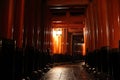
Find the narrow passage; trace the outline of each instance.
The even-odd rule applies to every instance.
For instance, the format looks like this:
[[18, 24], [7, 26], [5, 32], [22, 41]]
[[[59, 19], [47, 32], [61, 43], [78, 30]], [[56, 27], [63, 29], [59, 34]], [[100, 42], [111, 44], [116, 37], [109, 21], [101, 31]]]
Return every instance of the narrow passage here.
[[54, 67], [50, 70], [43, 76], [41, 80], [95, 80], [91, 77], [93, 76], [89, 76], [91, 75], [87, 73], [82, 66], [83, 63], [84, 65], [84, 62], [79, 62], [81, 63], [73, 63], [75, 64], [71, 63], [67, 64], [68, 63], [61, 65], [59, 65]]

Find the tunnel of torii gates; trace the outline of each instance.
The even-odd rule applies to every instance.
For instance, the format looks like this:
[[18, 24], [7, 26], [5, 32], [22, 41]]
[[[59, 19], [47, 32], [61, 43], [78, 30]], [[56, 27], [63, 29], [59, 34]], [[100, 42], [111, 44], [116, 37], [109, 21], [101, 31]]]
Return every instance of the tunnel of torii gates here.
[[[53, 43], [54, 45], [52, 48], [53, 53], [57, 51], [58, 52], [63, 53], [63, 54], [67, 52], [65, 51], [70, 51], [69, 53], [71, 54], [72, 52], [70, 47], [68, 48], [67, 48], [68, 46], [67, 45], [72, 45], [70, 44], [72, 43], [66, 42], [66, 38], [69, 38], [64, 36], [67, 36], [66, 31], [70, 32], [69, 31], [70, 26], [71, 27], [74, 28], [81, 29], [84, 36], [84, 43], [82, 43], [82, 55], [86, 55], [86, 51], [94, 51], [96, 49], [100, 49], [100, 48], [108, 46], [109, 47], [112, 49], [113, 48], [119, 48], [120, 44], [120, 12], [120, 4], [119, 0], [92, 0], [94, 1], [90, 3], [87, 8], [86, 11], [85, 15], [84, 15], [78, 19], [76, 18], [77, 21], [81, 21], [81, 23], [76, 26], [76, 24], [74, 24], [70, 25], [70, 21], [69, 22], [68, 24], [63, 24], [61, 25], [62, 22], [59, 21], [57, 17], [58, 22], [57, 20], [55, 23], [53, 18], [52, 25], [51, 25], [53, 28], [53, 33], [56, 30], [58, 30], [58, 34], [60, 33], [59, 37], [56, 37], [54, 41], [53, 39]], [[56, 39], [57, 38], [59, 38], [58, 42], [59, 42], [58, 44], [54, 44], [54, 42]], [[67, 14], [69, 20], [73, 21], [75, 20], [70, 19], [69, 14]], [[61, 46], [57, 49], [56, 45], [57, 46], [59, 45]], [[59, 30], [55, 28], [60, 28]], [[64, 44], [62, 43], [66, 43], [68, 44]], [[54, 33], [53, 36], [55, 37]], [[58, 27], [61, 26], [63, 27]], [[64, 18], [63, 20], [65, 20]], [[68, 39], [67, 41], [69, 41]]]
[[[67, 46], [72, 44], [70, 40], [71, 40], [69, 36], [67, 38], [68, 33], [71, 29], [68, 28], [78, 28], [82, 31], [84, 39], [84, 43], [78, 45], [82, 45], [82, 54], [85, 55], [86, 53], [86, 51], [92, 51], [96, 49], [100, 49], [101, 47], [108, 46], [111, 48], [119, 48], [120, 32], [120, 1], [118, 0], [92, 0], [94, 1], [88, 3], [87, 5], [86, 12], [84, 16], [84, 19], [82, 23], [78, 24], [62, 23], [65, 21], [61, 22], [52, 20], [50, 18], [49, 10], [47, 9], [47, 5], [43, 4], [40, 0], [36, 0], [36, 4], [34, 1], [35, 0], [26, 0], [30, 2], [29, 3], [25, 3], [25, 0], [17, 0], [19, 1], [14, 3], [14, 0], [9, 0], [7, 3], [6, 0], [5, 1], [1, 1], [2, 5], [1, 4], [2, 8], [0, 8], [0, 11], [2, 11], [0, 14], [0, 38], [4, 38], [16, 40], [16, 46], [20, 48], [27, 46], [31, 46], [36, 48], [39, 49], [43, 49], [50, 48], [51, 52], [54, 54], [58, 53], [59, 54], [67, 54], [65, 53], [71, 54], [71, 46]], [[37, 8], [35, 7], [39, 5], [41, 5], [41, 6]], [[71, 34], [74, 35], [74, 34], [75, 33]]]

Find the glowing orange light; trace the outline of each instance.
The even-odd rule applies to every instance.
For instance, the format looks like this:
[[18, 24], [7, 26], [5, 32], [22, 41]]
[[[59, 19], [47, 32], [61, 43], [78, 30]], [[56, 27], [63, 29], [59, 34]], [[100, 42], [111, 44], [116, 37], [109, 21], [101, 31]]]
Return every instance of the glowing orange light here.
[[61, 50], [62, 48], [61, 47], [62, 43], [61, 45], [62, 41], [61, 43], [62, 37], [62, 29], [60, 28], [53, 28], [53, 32], [52, 30], [53, 34], [53, 42], [52, 40], [53, 44], [53, 53], [58, 53], [59, 55], [62, 51]]
[[83, 56], [87, 55], [86, 54], [86, 37], [85, 32], [85, 28], [83, 28], [84, 39], [83, 48]]
[[82, 46], [83, 48], [83, 56], [87, 55], [86, 54], [85, 44], [84, 42]]

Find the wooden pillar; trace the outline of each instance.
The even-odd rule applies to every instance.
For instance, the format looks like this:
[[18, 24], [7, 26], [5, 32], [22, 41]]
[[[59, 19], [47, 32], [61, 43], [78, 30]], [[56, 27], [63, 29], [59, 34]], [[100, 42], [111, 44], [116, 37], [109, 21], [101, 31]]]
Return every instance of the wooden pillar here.
[[35, 21], [34, 34], [34, 48], [35, 46], [38, 50], [39, 48], [39, 42], [40, 38], [39, 40], [40, 36], [40, 23], [41, 19], [40, 21], [41, 17], [41, 0], [36, 0], [35, 3]]
[[13, 16], [14, 4], [14, 0], [2, 0], [1, 2], [0, 0], [1, 4], [0, 2], [1, 12], [0, 16], [1, 14], [0, 19], [1, 23], [0, 21], [1, 30], [0, 28], [0, 34], [1, 38], [3, 38], [12, 39], [13, 35], [13, 27], [12, 29], [13, 25]]
[[120, 17], [119, 10], [120, 12], [119, 4], [119, 0], [112, 0], [112, 7], [113, 19], [112, 17], [113, 21], [113, 25], [115, 25], [113, 27], [114, 31], [113, 29], [114, 35], [113, 39], [114, 38], [113, 44], [113, 48], [118, 48], [119, 47], [120, 33], [120, 23], [119, 25], [120, 21]]
[[42, 0], [41, 5], [41, 12], [42, 10], [41, 15], [41, 20], [40, 33], [40, 49], [44, 50], [45, 48], [45, 44], [44, 46], [45, 40], [45, 31], [46, 29], [45, 28], [47, 24], [46, 20], [47, 18], [47, 11], [46, 13], [47, 9], [47, 4], [46, 6], [47, 2]]
[[107, 0], [108, 6], [107, 4], [108, 12], [108, 19], [109, 31], [109, 35], [110, 39], [109, 40], [111, 49], [112, 47], [113, 49], [113, 45], [114, 37], [113, 39], [114, 36], [113, 29], [114, 31], [113, 26], [113, 20], [112, 9], [112, 5], [111, 7], [112, 3], [111, 1], [113, 0]]
[[45, 32], [44, 32], [45, 34], [45, 38], [44, 41], [45, 39], [44, 43], [45, 49], [50, 48], [50, 43], [51, 39], [50, 41], [51, 31], [50, 22], [52, 14], [51, 16], [51, 14], [48, 6], [47, 5], [45, 9], [46, 9], [45, 13], [46, 11], [45, 22]]
[[15, 8], [14, 13], [14, 31], [13, 36], [14, 34], [14, 40], [16, 40], [16, 46], [20, 48], [22, 48], [23, 44], [22, 46], [23, 41], [23, 37], [24, 27], [24, 0], [16, 0], [15, 2], [15, 6], [14, 10]]
[[88, 34], [86, 35], [88, 35], [87, 39], [88, 37], [88, 44], [87, 42], [88, 46], [89, 47], [87, 47], [89, 51], [93, 51], [95, 48], [95, 28], [93, 27], [95, 27], [94, 23], [94, 19], [93, 12], [94, 14], [93, 9], [93, 4], [91, 2], [90, 4], [87, 11], [87, 21], [88, 19], [87, 24], [88, 22], [87, 28], [88, 32], [87, 30]]
[[84, 30], [86, 31], [87, 29], [87, 39], [86, 43], [87, 45], [86, 46], [88, 50], [88, 51], [92, 51], [99, 48], [100, 44], [98, 44], [99, 42], [99, 37], [101, 36], [98, 36], [98, 32], [99, 30], [99, 35], [100, 33], [99, 29], [100, 30], [102, 28], [98, 28], [98, 16], [97, 12], [96, 1], [92, 2], [91, 2], [88, 7], [87, 12], [87, 19], [86, 19], [88, 24], [86, 26], [88, 27]]
[[103, 45], [101, 46], [109, 46], [109, 30], [108, 21], [108, 17], [107, 13], [108, 15], [107, 8], [107, 0], [100, 0], [102, 6], [101, 7], [101, 14], [102, 18], [101, 16], [102, 20], [101, 18], [102, 27], [103, 31], [102, 30], [103, 41]]
[[25, 24], [24, 28], [25, 26], [24, 32], [25, 30], [25, 35], [24, 33], [25, 37], [23, 38], [27, 38], [23, 41], [25, 41], [25, 46], [34, 47], [34, 33], [35, 19], [35, 0], [26, 0], [25, 5]]
[[110, 32], [109, 38], [110, 36], [110, 41], [109, 39], [110, 43], [110, 47], [113, 48], [118, 48], [119, 47], [120, 33], [120, 20], [119, 22], [120, 16], [120, 5], [119, 0], [110, 0], [106, 1], [108, 2], [108, 7], [107, 5], [108, 9], [108, 13], [109, 17], [108, 15], [109, 25], [109, 32], [110, 30], [109, 34]]
[[100, 5], [99, 0], [97, 0], [96, 2], [97, 12], [96, 10], [97, 14], [98, 17], [97, 18], [98, 23], [97, 21], [98, 26], [97, 24], [98, 32], [97, 31], [98, 35], [98, 42], [97, 45], [98, 43], [98, 48], [101, 48], [103, 44], [103, 38], [102, 31], [103, 33], [101, 21], [102, 20], [101, 15], [101, 7], [100, 9], [101, 3]]
[[98, 16], [98, 41], [100, 41], [96, 44], [99, 44], [99, 48], [103, 47], [104, 46], [109, 46], [109, 29], [108, 24], [108, 20], [107, 16], [108, 18], [107, 11], [107, 1], [105, 0], [97, 0], [97, 4], [96, 2], [97, 6], [98, 11], [97, 9], [98, 14], [97, 12]]
[[46, 39], [45, 43], [46, 49], [49, 48], [50, 48], [50, 33], [51, 35], [50, 31], [50, 27], [48, 26], [47, 26], [45, 34], [46, 34]]
[[[88, 51], [91, 51], [91, 46], [90, 48], [91, 42], [91, 38], [90, 27], [91, 27], [90, 23], [91, 25], [90, 20], [90, 14], [89, 16], [90, 7], [88, 7], [86, 15], [87, 15], [86, 20], [86, 28], [85, 26], [86, 30], [85, 29], [86, 33], [87, 39], [86, 43], [85, 43]], [[84, 37], [85, 37], [85, 36], [84, 35]]]
[[92, 3], [93, 10], [93, 14], [94, 24], [94, 31], [95, 43], [95, 49], [99, 49], [100, 45], [97, 43], [99, 43], [98, 30], [99, 32], [98, 25], [98, 16], [97, 9], [98, 11], [97, 7], [96, 0], [94, 0]]

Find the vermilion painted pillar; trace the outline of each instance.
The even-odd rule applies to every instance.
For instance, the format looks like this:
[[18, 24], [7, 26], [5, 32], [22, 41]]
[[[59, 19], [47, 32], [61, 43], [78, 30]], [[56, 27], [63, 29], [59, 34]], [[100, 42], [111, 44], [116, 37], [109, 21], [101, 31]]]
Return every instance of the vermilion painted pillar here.
[[24, 38], [26, 39], [24, 40], [25, 42], [25, 46], [33, 47], [34, 45], [34, 33], [35, 19], [35, 5], [34, 1], [36, 0], [26, 0], [25, 5], [25, 18], [24, 16], [25, 20], [25, 25], [24, 26], [25, 30], [24, 28], [25, 34], [24, 35], [26, 36]]
[[96, 10], [97, 10], [96, 7], [95, 2], [91, 2], [88, 7], [87, 10], [87, 19], [86, 19], [88, 24], [87, 25], [86, 27], [88, 28], [86, 29], [87, 31], [86, 35], [87, 33], [87, 37], [86, 46], [88, 51], [92, 51], [98, 48], [98, 44], [97, 46], [98, 42], [97, 44], [98, 40], [98, 31], [97, 33], [98, 29], [97, 31], [98, 27], [97, 22], [98, 21], [96, 15], [97, 15]]
[[108, 19], [109, 31], [109, 36], [110, 40], [109, 38], [110, 47], [113, 48], [113, 47], [114, 43], [113, 45], [114, 38], [114, 34], [113, 23], [113, 19], [112, 8], [111, 4], [112, 6], [112, 0], [108, 0], [108, 6], [107, 4], [108, 12]]
[[108, 21], [108, 17], [107, 13], [108, 15], [107, 8], [107, 0], [99, 0], [101, 3], [101, 19], [102, 17], [101, 21], [102, 27], [101, 25], [103, 32], [102, 30], [103, 41], [102, 44], [103, 42], [102, 46], [109, 46], [109, 30]]
[[97, 7], [96, 0], [94, 0], [92, 3], [93, 13], [94, 25], [94, 32], [95, 44], [95, 49], [99, 49], [100, 45], [99, 47], [99, 43], [98, 45], [100, 38], [99, 40], [98, 33], [99, 30], [98, 25], [98, 16], [97, 9], [98, 11]]
[[7, 34], [7, 38], [12, 39], [13, 37], [13, 16], [14, 4], [14, 0], [9, 0], [9, 8], [8, 15], [9, 13], [8, 18], [8, 23]]
[[93, 8], [92, 6], [93, 9], [93, 13], [94, 25], [94, 31], [95, 45], [95, 49], [99, 49], [100, 47], [101, 39], [100, 36], [101, 38], [101, 34], [100, 31], [101, 33], [101, 28], [99, 26], [99, 22], [98, 24], [99, 18], [98, 17], [98, 13], [97, 0], [94, 0], [92, 3]]
[[52, 16], [49, 10], [49, 7], [47, 5], [46, 10], [46, 14], [45, 19], [46, 17], [45, 24], [45, 33], [44, 31], [45, 35], [45, 44], [44, 42], [45, 49], [51, 48], [50, 47], [50, 40], [51, 42], [50, 37], [51, 35], [52, 37], [50, 24], [51, 16]]
[[46, 35], [45, 32], [47, 25], [47, 21], [46, 21], [48, 16], [47, 15], [47, 2], [42, 0], [41, 5], [41, 20], [40, 33], [40, 49], [45, 50], [46, 49], [45, 42], [46, 41], [45, 38]]
[[14, 35], [13, 33], [14, 37], [14, 40], [16, 40], [16, 46], [20, 48], [22, 47], [23, 42], [23, 38], [24, 24], [24, 1], [26, 0], [16, 0], [15, 2], [15, 6], [14, 10], [15, 8], [14, 13]]
[[87, 40], [88, 38], [87, 42], [88, 46], [87, 47], [88, 49], [91, 48], [90, 50], [99, 49], [101, 46], [102, 40], [101, 36], [102, 38], [101, 30], [102, 30], [101, 26], [101, 22], [99, 21], [101, 21], [101, 17], [99, 16], [101, 11], [100, 10], [100, 5], [96, 3], [98, 3], [98, 0], [95, 0], [91, 2], [88, 7], [88, 13], [87, 11], [88, 16], [87, 14], [88, 18], [87, 16], [88, 23], [88, 27], [87, 31], [88, 29], [87, 33], [88, 32], [87, 36], [88, 34]]
[[118, 48], [119, 47], [120, 33], [120, 20], [119, 22], [120, 18], [120, 6], [119, 8], [120, 5], [119, 0], [109, 0], [108, 3], [109, 3], [108, 6], [108, 13], [109, 17], [108, 15], [109, 25], [109, 32], [110, 30], [109, 34], [110, 32], [109, 38], [110, 36], [110, 41], [109, 39], [110, 43], [110, 47], [113, 48]]
[[95, 28], [94, 23], [94, 17], [93, 12], [94, 14], [93, 9], [93, 4], [92, 3], [90, 4], [88, 10], [89, 8], [88, 14], [89, 20], [88, 18], [89, 22], [89, 37], [90, 43], [89, 41], [90, 46], [89, 44], [90, 50], [91, 51], [93, 51], [95, 48], [95, 31], [94, 26]]
[[[119, 32], [120, 30], [120, 0], [118, 0], [119, 10], [119, 16], [118, 20], [119, 24]], [[119, 33], [119, 44], [118, 45], [120, 50], [120, 31]]]
[[0, 0], [1, 4], [1, 11], [2, 9], [1, 14], [1, 21], [0, 25], [1, 27], [0, 32], [0, 36], [3, 38], [12, 39], [13, 34], [12, 36], [13, 32], [12, 28], [13, 26], [13, 16], [14, 4], [14, 0], [2, 0], [1, 2]]
[[50, 40], [50, 29], [49, 28], [51, 27], [47, 26], [45, 33], [46, 35], [46, 39], [45, 43], [46, 49], [51, 47], [50, 46], [50, 44], [49, 46]]
[[96, 2], [97, 12], [96, 10], [97, 16], [97, 23], [98, 33], [97, 31], [98, 35], [98, 40], [97, 45], [98, 43], [98, 48], [101, 48], [103, 44], [103, 38], [102, 31], [103, 33], [101, 21], [102, 20], [101, 15], [101, 8], [100, 7], [101, 5], [99, 0], [97, 0]]
[[92, 42], [92, 47], [91, 45], [92, 49], [91, 47], [92, 52], [96, 47], [95, 44], [96, 44], [95, 39], [95, 34], [96, 36], [95, 31], [95, 21], [94, 16], [95, 18], [94, 12], [94, 8], [93, 10], [94, 5], [92, 4], [90, 5], [91, 17], [91, 32], [92, 36], [91, 34]]
[[39, 44], [40, 46], [39, 42], [40, 38], [39, 40], [40, 36], [40, 28], [41, 14], [41, 0], [36, 0], [35, 3], [35, 20], [34, 33], [34, 47], [38, 49], [39, 49]]
[[[119, 0], [111, 0], [112, 6], [111, 10], [112, 14], [111, 21], [112, 19], [113, 29], [112, 27], [113, 35], [112, 39], [113, 37], [112, 41], [113, 39], [112, 43], [113, 43], [112, 47], [114, 48], [118, 48], [119, 46], [120, 32], [120, 23], [119, 25], [120, 21], [120, 16], [119, 12], [120, 10], [119, 5], [120, 7]], [[111, 23], [110, 22], [110, 24], [111, 24]]]
[[[92, 46], [91, 41], [91, 30], [90, 29], [91, 25], [90, 12], [90, 5], [87, 9], [86, 14], [87, 15], [86, 20], [86, 28], [85, 26], [86, 30], [85, 29], [86, 33], [84, 37], [88, 36], [87, 37], [87, 39], [86, 43], [85, 43], [88, 51], [91, 51], [91, 44]], [[84, 40], [84, 42], [85, 42], [85, 41]]]
[[99, 44], [99, 48], [103, 47], [104, 46], [109, 46], [109, 32], [108, 21], [107, 16], [108, 18], [107, 11], [107, 4], [106, 0], [97, 0], [97, 5], [96, 3], [97, 7], [98, 11], [97, 9], [98, 15], [98, 38], [99, 42], [96, 44]]

